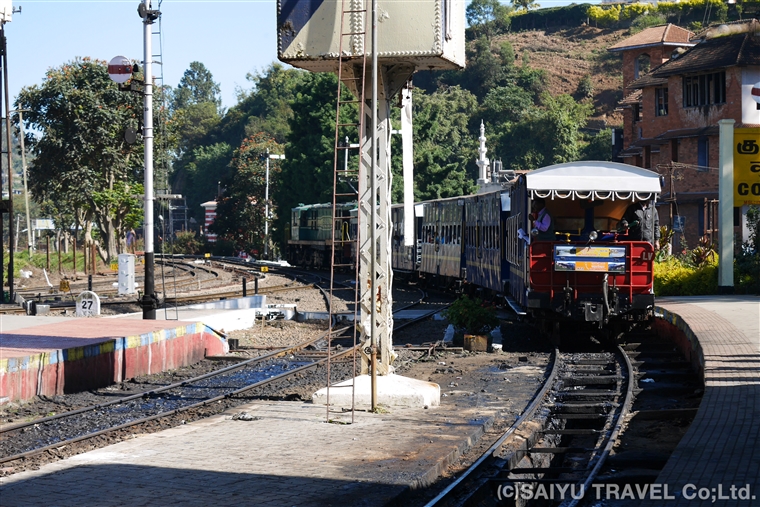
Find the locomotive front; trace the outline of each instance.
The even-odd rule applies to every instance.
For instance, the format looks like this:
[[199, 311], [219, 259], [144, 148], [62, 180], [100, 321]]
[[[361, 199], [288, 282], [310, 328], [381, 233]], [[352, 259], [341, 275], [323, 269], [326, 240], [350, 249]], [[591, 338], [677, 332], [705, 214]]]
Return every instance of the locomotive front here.
[[[657, 173], [630, 165], [608, 162], [575, 162], [538, 169], [521, 176], [513, 188], [510, 215], [505, 222], [507, 237], [513, 236], [518, 245], [509, 266], [508, 291], [537, 321], [542, 328], [554, 331], [561, 322], [589, 323], [599, 328], [612, 327], [617, 328], [626, 323], [648, 320], [652, 315], [654, 307], [653, 276], [655, 245], [634, 236], [623, 218], [630, 206], [639, 203], [654, 203], [660, 191], [660, 179]], [[530, 213], [532, 203], [542, 200], [551, 219], [553, 234], [542, 234], [534, 227], [536, 216]], [[656, 211], [652, 206], [645, 228], [656, 230]]]

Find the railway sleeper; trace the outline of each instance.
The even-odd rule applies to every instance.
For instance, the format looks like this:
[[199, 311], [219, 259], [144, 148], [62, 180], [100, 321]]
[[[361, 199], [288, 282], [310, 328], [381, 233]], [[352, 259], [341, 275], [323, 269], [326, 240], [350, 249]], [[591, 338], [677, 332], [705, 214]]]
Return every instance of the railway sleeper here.
[[563, 379], [563, 383], [567, 386], [574, 386], [597, 385], [616, 384], [623, 379], [617, 375], [610, 375], [608, 376], [578, 376], [571, 378]]
[[574, 467], [525, 467], [521, 468], [516, 468], [505, 472], [511, 475], [543, 474], [550, 474], [554, 475], [564, 473], [574, 473], [579, 471], [579, 469]]
[[585, 453], [592, 452], [595, 448], [579, 447], [534, 447], [529, 450], [530, 453], [537, 454], [558, 454], [581, 453]]
[[560, 404], [555, 404], [552, 411], [556, 414], [579, 413], [604, 413], [609, 413], [610, 410], [617, 407], [618, 405], [614, 403], [562, 403]]
[[592, 399], [620, 397], [623, 394], [618, 390], [587, 389], [582, 390], [562, 391], [554, 395], [556, 400], [571, 398], [580, 401], [586, 401]]
[[581, 435], [593, 435], [601, 433], [603, 430], [588, 428], [576, 428], [572, 429], [554, 429], [542, 430], [539, 432], [548, 435]]
[[565, 413], [563, 414], [555, 414], [552, 416], [556, 419], [567, 420], [604, 420], [608, 418], [607, 414], [589, 413]]

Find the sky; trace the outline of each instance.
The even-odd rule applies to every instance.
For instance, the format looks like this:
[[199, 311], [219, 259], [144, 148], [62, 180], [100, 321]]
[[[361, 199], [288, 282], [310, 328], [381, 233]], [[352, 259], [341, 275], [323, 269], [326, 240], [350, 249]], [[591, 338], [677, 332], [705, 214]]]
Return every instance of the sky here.
[[[250, 90], [251, 84], [246, 78], [246, 74], [264, 71], [270, 64], [277, 61], [276, 18], [276, 0], [162, 0], [152, 0], [152, 7], [161, 11], [162, 66], [153, 65], [153, 75], [159, 77], [163, 68], [164, 84], [176, 87], [191, 62], [199, 61], [209, 69], [221, 89], [223, 107], [228, 108], [236, 104], [236, 89]], [[136, 11], [140, 0], [11, 0], [15, 9], [21, 8], [5, 26], [8, 55], [8, 82], [12, 101], [23, 87], [41, 84], [48, 69], [58, 67], [78, 57], [89, 57], [106, 61], [118, 55], [142, 62], [143, 54], [143, 23]], [[542, 7], [551, 7], [571, 3], [564, 0], [537, 0]], [[159, 35], [153, 36], [153, 54], [159, 54]], [[158, 31], [159, 24], [155, 23], [153, 31]]]

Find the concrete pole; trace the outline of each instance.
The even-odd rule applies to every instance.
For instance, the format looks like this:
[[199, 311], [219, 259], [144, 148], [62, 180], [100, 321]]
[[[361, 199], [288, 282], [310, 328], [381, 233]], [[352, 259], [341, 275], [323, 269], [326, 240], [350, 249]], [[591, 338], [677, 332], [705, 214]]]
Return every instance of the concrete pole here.
[[28, 251], [30, 259], [34, 249], [30, 220], [30, 216], [29, 197], [27, 179], [27, 169], [25, 155], [24, 133], [23, 114], [24, 110], [19, 109], [17, 112], [19, 116], [19, 123], [20, 135], [19, 139], [21, 154], [25, 198], [26, 218], [27, 229]]
[[[8, 215], [8, 223], [9, 253], [7, 281], [9, 289], [9, 302], [13, 302], [14, 298], [14, 255], [15, 249], [13, 243], [14, 232], [13, 213], [13, 181], [11, 139], [10, 128], [10, 114], [8, 114], [10, 107], [7, 62], [7, 43], [4, 32], [4, 22], [0, 24], [0, 51], [2, 54], [2, 61], [1, 61], [3, 76], [3, 85], [0, 91], [0, 95], [4, 95], [6, 140], [6, 145], [8, 148], [6, 152], [7, 162], [7, 175], [8, 195], [6, 211]], [[0, 250], [5, 251], [2, 247], [2, 236], [0, 236]], [[0, 294], [2, 294], [2, 280], [0, 280]], [[2, 263], [2, 255], [0, 255], [0, 270]], [[0, 214], [0, 220], [2, 220], [2, 214]]]
[[728, 294], [733, 293], [734, 289], [733, 269], [734, 259], [734, 235], [733, 212], [734, 205], [733, 200], [734, 195], [733, 180], [734, 158], [734, 119], [729, 119], [719, 120], [719, 222], [720, 226], [719, 247], [719, 276], [718, 285], [719, 293]]
[[[144, 116], [143, 124], [144, 152], [144, 229], [145, 270], [144, 291], [142, 302], [144, 320], [156, 320], [156, 306], [154, 272], [154, 229], [153, 207], [154, 203], [153, 188], [153, 133], [152, 88], [152, 25], [154, 21], [153, 16], [149, 13], [143, 18], [144, 30]], [[151, 0], [144, 0], [145, 11], [151, 11]]]
[[264, 258], [268, 260], [269, 244], [268, 221], [269, 223], [269, 185], [270, 163], [270, 158], [269, 149], [267, 149], [266, 154], [266, 175], [265, 198], [265, 231], [264, 254]]

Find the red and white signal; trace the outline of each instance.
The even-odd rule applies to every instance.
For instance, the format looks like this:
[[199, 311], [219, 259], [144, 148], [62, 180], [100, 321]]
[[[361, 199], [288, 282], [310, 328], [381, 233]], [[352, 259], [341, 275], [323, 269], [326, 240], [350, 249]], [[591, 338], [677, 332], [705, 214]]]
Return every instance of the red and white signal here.
[[108, 68], [109, 77], [115, 82], [121, 84], [126, 82], [132, 77], [133, 67], [129, 59], [123, 56], [116, 56], [109, 61]]

